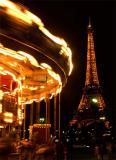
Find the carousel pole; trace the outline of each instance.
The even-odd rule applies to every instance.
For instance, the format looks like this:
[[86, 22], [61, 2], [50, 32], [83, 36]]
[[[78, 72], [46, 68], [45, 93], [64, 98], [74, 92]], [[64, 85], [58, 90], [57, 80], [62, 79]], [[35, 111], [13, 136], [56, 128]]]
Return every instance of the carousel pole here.
[[26, 104], [23, 105], [24, 109], [24, 114], [23, 127], [23, 139], [25, 139], [26, 129]]
[[[46, 111], [46, 123], [47, 125], [48, 115], [48, 108], [47, 103], [47, 99], [45, 99]], [[45, 140], [47, 144], [47, 127], [45, 130], [46, 139]]]
[[59, 118], [58, 117], [59, 120], [58, 126], [59, 134], [59, 140], [61, 140], [61, 109], [60, 100], [61, 102], [60, 96], [60, 92], [58, 95], [59, 101], [58, 103], [59, 107], [58, 105], [58, 110], [59, 114], [58, 112]]
[[[45, 101], [46, 103], [46, 124], [50, 124], [50, 101], [48, 97], [47, 97]], [[48, 132], [48, 128], [46, 126], [46, 144], [49, 140], [48, 137], [49, 133]]]
[[55, 94], [54, 99], [54, 135], [56, 138], [56, 112], [57, 100], [57, 96]]

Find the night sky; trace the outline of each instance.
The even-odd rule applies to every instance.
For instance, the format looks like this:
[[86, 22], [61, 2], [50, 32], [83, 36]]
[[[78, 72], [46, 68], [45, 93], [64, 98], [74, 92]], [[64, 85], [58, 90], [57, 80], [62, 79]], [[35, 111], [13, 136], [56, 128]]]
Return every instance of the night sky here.
[[53, 34], [60, 37], [64, 38], [69, 45], [72, 51], [73, 55], [73, 63], [74, 67], [73, 71], [71, 75], [68, 79], [67, 85], [63, 89], [61, 96], [61, 101], [62, 121], [67, 122], [71, 119], [74, 111], [78, 107], [82, 94], [82, 88], [84, 87], [85, 79], [86, 65], [87, 43], [87, 28], [89, 16], [91, 17], [92, 24], [94, 32], [94, 37], [96, 57], [98, 73], [99, 80], [103, 91], [103, 95], [113, 121], [116, 113], [116, 105], [115, 98], [116, 93], [115, 88], [116, 90], [115, 79], [115, 66], [114, 68], [115, 60], [115, 53], [114, 55], [115, 50], [114, 46], [115, 38], [115, 30], [114, 32], [115, 24], [115, 16], [116, 4], [111, 0], [100, 1], [100, 0], [95, 1], [81, 0], [80, 1], [76, 0], [16, 0], [26, 6], [32, 12], [40, 17], [48, 30]]

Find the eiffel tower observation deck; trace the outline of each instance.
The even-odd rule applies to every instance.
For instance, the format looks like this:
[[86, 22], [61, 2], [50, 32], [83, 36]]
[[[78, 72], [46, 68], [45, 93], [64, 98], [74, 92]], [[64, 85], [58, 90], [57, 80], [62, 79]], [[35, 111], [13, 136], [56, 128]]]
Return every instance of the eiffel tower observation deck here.
[[81, 99], [77, 110], [81, 115], [81, 119], [92, 118], [99, 117], [101, 115], [103, 116], [104, 109], [106, 105], [104, 101], [104, 99], [102, 95], [102, 92], [99, 81], [98, 76], [96, 62], [95, 50], [94, 45], [93, 31], [92, 26], [90, 21], [89, 19], [88, 31], [87, 48], [87, 60], [86, 75], [85, 86], [83, 90], [82, 98]]

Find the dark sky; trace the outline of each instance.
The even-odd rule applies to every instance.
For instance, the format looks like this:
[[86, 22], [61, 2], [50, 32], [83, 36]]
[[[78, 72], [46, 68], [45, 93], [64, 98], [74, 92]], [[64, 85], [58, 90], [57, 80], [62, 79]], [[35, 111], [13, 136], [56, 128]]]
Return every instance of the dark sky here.
[[73, 55], [73, 62], [74, 68], [72, 73], [68, 80], [67, 85], [63, 89], [61, 96], [61, 104], [63, 119], [65, 121], [69, 120], [72, 116], [73, 112], [77, 107], [81, 98], [82, 92], [82, 88], [84, 87], [85, 77], [86, 65], [87, 43], [87, 32], [88, 18], [90, 15], [94, 31], [94, 37], [96, 57], [98, 72], [99, 79], [101, 86], [103, 90], [103, 95], [108, 108], [109, 108], [113, 117], [114, 117], [116, 112], [115, 105], [116, 107], [115, 98], [115, 82], [114, 77], [115, 71], [114, 67], [115, 61], [115, 56], [114, 52], [115, 52], [114, 46], [115, 40], [115, 30], [114, 32], [115, 24], [115, 15], [116, 6], [115, 1], [109, 0], [102, 1], [102, 0], [93, 1], [83, 0], [77, 1], [79, 0], [16, 0], [28, 7], [31, 11], [40, 17], [44, 23], [46, 28], [52, 33], [57, 36], [62, 37], [66, 40], [70, 47], [72, 51]]

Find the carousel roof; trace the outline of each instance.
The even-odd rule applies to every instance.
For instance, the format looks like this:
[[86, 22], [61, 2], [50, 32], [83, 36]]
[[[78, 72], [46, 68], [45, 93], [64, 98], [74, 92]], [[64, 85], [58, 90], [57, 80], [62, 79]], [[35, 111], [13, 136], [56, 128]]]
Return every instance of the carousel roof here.
[[71, 51], [66, 42], [62, 39], [53, 35], [45, 28], [43, 23], [40, 18], [35, 15], [26, 9], [24, 6], [18, 5], [8, 0], [0, 0], [0, 17], [1, 21], [0, 26], [0, 73], [2, 81], [1, 88], [7, 87], [9, 91], [15, 92], [17, 88], [12, 86], [15, 84], [21, 92], [22, 97], [24, 102], [32, 100], [41, 99], [49, 95], [49, 98], [55, 94], [59, 93], [64, 85], [66, 84], [68, 76], [70, 75], [73, 67], [72, 64], [72, 55]]

